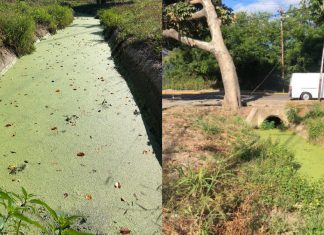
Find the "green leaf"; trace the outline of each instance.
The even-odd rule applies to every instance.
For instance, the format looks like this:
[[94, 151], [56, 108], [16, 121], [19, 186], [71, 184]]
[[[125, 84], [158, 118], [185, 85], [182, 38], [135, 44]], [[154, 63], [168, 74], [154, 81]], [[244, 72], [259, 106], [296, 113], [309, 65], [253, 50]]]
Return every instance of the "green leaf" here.
[[58, 221], [58, 216], [56, 212], [47, 204], [43, 201], [38, 199], [34, 199], [30, 200], [30, 203], [32, 203], [40, 205], [45, 207], [53, 218], [57, 221]]
[[24, 187], [20, 188], [22, 189], [22, 192], [25, 198], [28, 198], [28, 194], [25, 188]]
[[62, 233], [62, 235], [94, 235], [90, 233], [80, 232], [70, 228], [69, 229], [65, 229]]
[[74, 220], [82, 218], [82, 216], [72, 215], [74, 216], [71, 216], [67, 217], [67, 220], [71, 221], [75, 221]]
[[42, 230], [42, 231], [47, 232], [47, 231], [44, 226], [43, 226], [39, 223], [38, 222], [31, 219], [19, 213], [15, 213], [11, 216], [13, 216], [18, 219], [25, 222], [33, 225], [37, 227]]
[[11, 200], [13, 199], [9, 196], [9, 194], [4, 192], [0, 192], [0, 199]]

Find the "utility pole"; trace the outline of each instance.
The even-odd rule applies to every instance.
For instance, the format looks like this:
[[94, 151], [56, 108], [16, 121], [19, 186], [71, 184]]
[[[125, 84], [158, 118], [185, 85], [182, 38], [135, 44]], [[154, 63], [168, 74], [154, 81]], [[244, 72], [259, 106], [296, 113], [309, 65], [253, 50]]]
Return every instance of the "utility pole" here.
[[[285, 67], [284, 60], [284, 34], [283, 25], [284, 15], [284, 11], [285, 10], [281, 9], [279, 11], [281, 17], [280, 18], [280, 24], [281, 30], [279, 31], [281, 31], [280, 35], [281, 39], [281, 72], [282, 84], [284, 84], [285, 72], [285, 70], [284, 65]], [[284, 90], [284, 85], [283, 87], [283, 92]]]
[[321, 101], [321, 97], [323, 88], [322, 83], [323, 85], [323, 71], [324, 55], [324, 43], [323, 45], [322, 55], [321, 62], [320, 76], [319, 83], [318, 99], [320, 101]]

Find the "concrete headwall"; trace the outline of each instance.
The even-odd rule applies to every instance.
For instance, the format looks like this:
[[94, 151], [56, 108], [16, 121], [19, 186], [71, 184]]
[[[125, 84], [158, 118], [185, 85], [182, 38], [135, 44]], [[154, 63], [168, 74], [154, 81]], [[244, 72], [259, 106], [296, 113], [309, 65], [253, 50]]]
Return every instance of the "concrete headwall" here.
[[260, 127], [264, 120], [268, 119], [267, 118], [272, 116], [280, 118], [284, 124], [288, 124], [288, 121], [287, 116], [286, 116], [284, 107], [277, 107], [273, 108], [267, 107], [254, 107], [251, 111], [246, 119], [247, 123], [251, 125], [253, 127]]

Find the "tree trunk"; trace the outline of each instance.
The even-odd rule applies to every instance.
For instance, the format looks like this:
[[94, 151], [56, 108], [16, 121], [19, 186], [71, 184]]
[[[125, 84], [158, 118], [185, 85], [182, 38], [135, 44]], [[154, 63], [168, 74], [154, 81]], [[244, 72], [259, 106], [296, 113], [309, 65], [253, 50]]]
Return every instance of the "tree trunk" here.
[[232, 59], [228, 51], [226, 52], [229, 54], [224, 54], [221, 56], [218, 54], [214, 54], [215, 57], [219, 65], [221, 73], [224, 89], [225, 94], [223, 102], [223, 106], [232, 109], [237, 109], [241, 106], [240, 91], [238, 80], [236, 73], [236, 70]]
[[223, 102], [223, 106], [233, 109], [237, 109], [241, 106], [240, 89], [237, 75], [235, 66], [232, 58], [224, 42], [221, 30], [221, 19], [219, 19], [216, 13], [215, 8], [211, 1], [212, 0], [200, 0], [204, 8], [207, 21], [210, 31], [212, 39], [211, 43], [212, 49], [211, 51], [215, 57], [219, 65], [220, 70], [224, 87], [225, 96]]
[[213, 34], [212, 47], [213, 47], [212, 52], [216, 59], [218, 63], [221, 73], [223, 83], [224, 87], [225, 96], [223, 102], [223, 106], [228, 107], [232, 109], [236, 109], [241, 107], [240, 88], [237, 75], [235, 66], [232, 58], [224, 42], [221, 31], [220, 25], [220, 21], [221, 20], [217, 19], [218, 22], [212, 25], [214, 36]]
[[232, 109], [237, 109], [241, 107], [240, 88], [237, 75], [235, 66], [232, 58], [224, 42], [221, 30], [221, 21], [218, 17], [216, 12], [215, 7], [210, 0], [191, 0], [190, 3], [194, 5], [197, 4], [201, 4], [203, 7], [203, 9], [193, 14], [191, 18], [192, 20], [201, 18], [206, 17], [207, 22], [211, 35], [212, 40], [210, 42], [206, 42], [190, 38], [185, 36], [181, 36], [179, 32], [174, 29], [169, 29], [163, 30], [163, 36], [172, 38], [192, 47], [196, 47], [212, 53], [215, 57], [219, 65], [223, 82], [225, 95], [224, 97], [223, 106]]

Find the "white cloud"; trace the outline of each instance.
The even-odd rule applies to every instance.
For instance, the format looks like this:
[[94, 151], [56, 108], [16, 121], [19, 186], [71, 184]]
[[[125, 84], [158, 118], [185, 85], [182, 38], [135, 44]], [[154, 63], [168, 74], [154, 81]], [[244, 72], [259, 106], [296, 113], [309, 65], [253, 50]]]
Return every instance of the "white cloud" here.
[[240, 11], [253, 12], [261, 12], [259, 11], [273, 13], [277, 12], [280, 8], [286, 9], [291, 5], [295, 5], [299, 4], [300, 0], [258, 0], [253, 3], [247, 4], [245, 5], [241, 3], [237, 4], [233, 7], [236, 12]]

